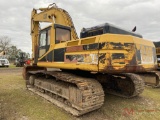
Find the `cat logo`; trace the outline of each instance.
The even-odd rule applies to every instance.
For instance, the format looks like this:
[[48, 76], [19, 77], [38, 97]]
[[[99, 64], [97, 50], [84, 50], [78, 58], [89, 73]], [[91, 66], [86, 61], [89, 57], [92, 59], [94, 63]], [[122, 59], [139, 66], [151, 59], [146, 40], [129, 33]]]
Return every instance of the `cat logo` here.
[[47, 19], [47, 14], [44, 14], [43, 17], [43, 19]]

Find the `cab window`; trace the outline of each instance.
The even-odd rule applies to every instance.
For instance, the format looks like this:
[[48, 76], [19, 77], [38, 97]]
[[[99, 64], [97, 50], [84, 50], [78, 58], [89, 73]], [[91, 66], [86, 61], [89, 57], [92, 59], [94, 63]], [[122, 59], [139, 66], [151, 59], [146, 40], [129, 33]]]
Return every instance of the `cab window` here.
[[42, 46], [46, 46], [46, 40], [47, 38], [46, 31], [42, 31], [44, 32], [41, 32], [40, 37], [40, 48]]
[[48, 30], [44, 30], [40, 32], [40, 35], [39, 38], [40, 36], [39, 41], [39, 45], [40, 47], [48, 45], [50, 45], [50, 29], [46, 29]]
[[70, 36], [70, 30], [61, 28], [56, 28], [56, 41], [55, 42], [56, 44], [59, 43], [65, 42], [71, 39]]

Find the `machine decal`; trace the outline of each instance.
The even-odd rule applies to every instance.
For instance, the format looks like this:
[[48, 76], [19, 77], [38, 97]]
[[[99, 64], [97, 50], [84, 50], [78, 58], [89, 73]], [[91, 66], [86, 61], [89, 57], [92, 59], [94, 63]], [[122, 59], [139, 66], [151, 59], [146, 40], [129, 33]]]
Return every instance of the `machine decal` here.
[[98, 64], [98, 54], [82, 54], [78, 55], [66, 55], [65, 60], [66, 63], [81, 63], [94, 64]]
[[138, 64], [151, 64], [155, 63], [156, 59], [154, 57], [155, 52], [154, 54], [155, 50], [151, 47], [142, 45], [138, 45], [136, 46], [137, 50], [136, 49], [137, 53], [136, 51], [137, 60]]
[[43, 19], [47, 19], [47, 14], [44, 14], [43, 17]]
[[94, 43], [94, 44], [85, 45], [77, 46], [68, 47], [66, 48], [66, 52], [74, 52], [86, 50], [97, 50], [98, 48], [98, 43]]

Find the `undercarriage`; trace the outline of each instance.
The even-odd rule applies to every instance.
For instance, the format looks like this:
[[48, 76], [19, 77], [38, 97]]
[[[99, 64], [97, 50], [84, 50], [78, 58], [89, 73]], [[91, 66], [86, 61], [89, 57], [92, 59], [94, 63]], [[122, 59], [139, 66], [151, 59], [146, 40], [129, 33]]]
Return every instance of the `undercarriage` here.
[[[153, 72], [152, 73], [151, 75], [147, 74], [136, 74], [132, 73], [114, 74], [93, 74], [85, 72], [74, 72], [62, 70], [63, 71], [48, 71], [44, 68], [39, 68], [34, 67], [34, 69], [31, 69], [31, 65], [30, 67], [24, 67], [23, 76], [25, 80], [26, 78], [26, 85], [27, 89], [37, 94], [51, 102], [59, 107], [72, 114], [76, 116], [79, 116], [94, 110], [98, 109], [103, 105], [104, 101], [104, 95], [105, 97], [104, 91], [108, 92], [107, 93], [126, 98], [131, 98], [137, 96], [143, 92], [145, 86], [144, 79], [146, 79], [149, 75], [151, 80], [155, 79], [155, 83], [153, 83], [154, 86], [158, 86], [159, 80], [158, 74]], [[157, 76], [154, 75], [156, 74]]]
[[92, 78], [86, 78], [78, 76], [68, 73], [55, 71], [53, 72], [37, 72], [33, 71], [35, 72], [30, 72], [30, 75], [29, 80], [26, 80], [27, 88], [33, 92], [34, 92], [41, 96], [60, 107], [70, 113], [76, 116], [79, 116], [99, 108], [103, 105], [104, 101], [104, 93], [101, 85], [99, 82]]

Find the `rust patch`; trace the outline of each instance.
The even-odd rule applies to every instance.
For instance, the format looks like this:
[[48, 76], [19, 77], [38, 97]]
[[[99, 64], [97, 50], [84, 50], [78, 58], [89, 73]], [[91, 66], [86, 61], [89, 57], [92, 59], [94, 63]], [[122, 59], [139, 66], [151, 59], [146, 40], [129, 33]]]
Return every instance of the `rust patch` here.
[[71, 46], [73, 47], [68, 47], [66, 48], [66, 52], [73, 52], [82, 51], [83, 50], [83, 46]]

